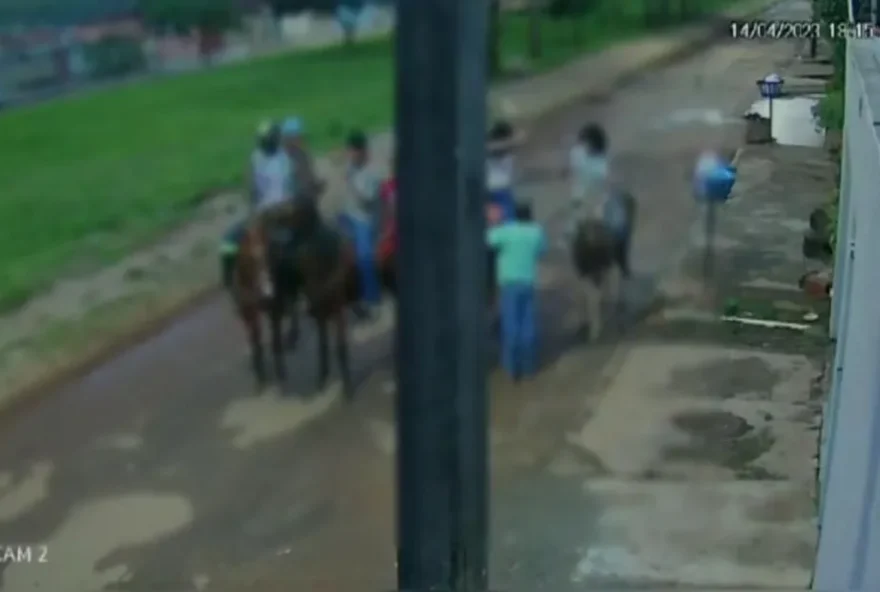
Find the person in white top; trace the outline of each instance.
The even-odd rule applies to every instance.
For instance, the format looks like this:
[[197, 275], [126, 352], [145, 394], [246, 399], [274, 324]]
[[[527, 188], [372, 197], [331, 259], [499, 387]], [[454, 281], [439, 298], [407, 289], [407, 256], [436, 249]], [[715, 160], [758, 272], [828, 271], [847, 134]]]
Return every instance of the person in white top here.
[[516, 135], [512, 126], [509, 122], [502, 120], [495, 123], [490, 130], [487, 151], [486, 176], [486, 188], [488, 192], [490, 203], [500, 210], [500, 221], [512, 221], [515, 217], [515, 197], [514, 193], [515, 177], [515, 167], [514, 150], [521, 141]]
[[572, 213], [567, 234], [571, 238], [577, 224], [585, 218], [601, 209], [609, 189], [610, 168], [608, 154], [608, 145], [606, 133], [599, 125], [590, 123], [582, 127], [578, 135], [577, 141], [569, 151], [568, 174], [571, 185], [571, 205]]
[[602, 221], [615, 239], [615, 255], [624, 277], [630, 277], [629, 252], [636, 207], [635, 198], [630, 192], [613, 184], [611, 178], [607, 136], [605, 131], [600, 125], [591, 123], [584, 126], [579, 133], [576, 145], [572, 147], [569, 156], [569, 167], [571, 178], [572, 215], [567, 234], [569, 241], [573, 238], [578, 225], [586, 218], [594, 218]]
[[251, 194], [251, 204], [253, 211], [264, 212], [284, 203], [293, 197], [293, 173], [291, 160], [281, 146], [281, 130], [275, 125], [271, 125], [260, 138], [258, 145], [251, 153], [250, 164]]
[[[290, 197], [290, 190], [292, 186], [292, 171], [290, 160], [281, 148], [280, 128], [274, 122], [266, 121], [258, 125], [256, 145], [250, 155], [246, 169], [247, 205], [249, 215], [263, 212], [283, 202]], [[233, 224], [224, 235], [220, 248], [221, 258], [221, 271], [224, 284], [230, 286], [235, 258], [248, 220], [245, 218]]]

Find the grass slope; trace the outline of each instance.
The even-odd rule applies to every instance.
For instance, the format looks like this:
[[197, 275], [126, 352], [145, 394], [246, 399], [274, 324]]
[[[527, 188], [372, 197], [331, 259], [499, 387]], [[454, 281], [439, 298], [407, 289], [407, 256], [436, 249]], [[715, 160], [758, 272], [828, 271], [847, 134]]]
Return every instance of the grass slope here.
[[[375, 129], [389, 125], [392, 112], [392, 45], [388, 40], [361, 44], [353, 53], [338, 48], [287, 54], [145, 84], [138, 84], [11, 111], [0, 116], [0, 280], [0, 310], [18, 306], [61, 274], [110, 261], [183, 219], [210, 190], [239, 183], [256, 121], [294, 113], [304, 116], [316, 147], [327, 148], [338, 142], [347, 129], [354, 126]], [[572, 20], [545, 20], [543, 27], [544, 53], [536, 69], [555, 66], [577, 55], [645, 31], [643, 7], [648, 0], [608, 0], [579, 22], [581, 42], [575, 44]], [[504, 15], [503, 54], [508, 57], [526, 54], [528, 25], [524, 15]], [[705, 14], [718, 9], [729, 0], [700, 0], [698, 11]]]

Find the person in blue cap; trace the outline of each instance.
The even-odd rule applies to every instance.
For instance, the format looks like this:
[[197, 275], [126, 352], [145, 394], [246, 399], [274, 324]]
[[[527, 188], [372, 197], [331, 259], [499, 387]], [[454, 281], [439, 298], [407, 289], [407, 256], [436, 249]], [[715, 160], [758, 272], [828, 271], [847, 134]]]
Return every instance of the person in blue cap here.
[[291, 182], [293, 187], [292, 196], [294, 201], [306, 200], [315, 203], [327, 184], [317, 176], [313, 159], [306, 142], [304, 125], [300, 117], [289, 117], [282, 122], [281, 131], [284, 149], [291, 162], [292, 178]]
[[515, 206], [515, 218], [488, 229], [486, 239], [489, 247], [495, 251], [497, 259], [495, 269], [500, 298], [501, 326], [501, 362], [503, 368], [514, 381], [531, 375], [537, 370], [537, 310], [536, 299], [539, 260], [545, 255], [547, 247], [546, 235], [541, 226], [533, 219], [531, 205], [526, 202], [518, 202]]

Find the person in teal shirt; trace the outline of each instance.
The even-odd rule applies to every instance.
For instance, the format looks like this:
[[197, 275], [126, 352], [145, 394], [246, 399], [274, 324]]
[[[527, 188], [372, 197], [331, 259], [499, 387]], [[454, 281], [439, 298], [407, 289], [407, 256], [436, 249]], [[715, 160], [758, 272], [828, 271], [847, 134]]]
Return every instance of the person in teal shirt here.
[[487, 243], [496, 253], [496, 276], [500, 297], [501, 327], [501, 362], [504, 369], [515, 381], [536, 371], [537, 359], [537, 329], [536, 288], [539, 261], [546, 251], [547, 245], [546, 235], [540, 225], [533, 220], [531, 208], [527, 203], [516, 204], [515, 219], [487, 230]]

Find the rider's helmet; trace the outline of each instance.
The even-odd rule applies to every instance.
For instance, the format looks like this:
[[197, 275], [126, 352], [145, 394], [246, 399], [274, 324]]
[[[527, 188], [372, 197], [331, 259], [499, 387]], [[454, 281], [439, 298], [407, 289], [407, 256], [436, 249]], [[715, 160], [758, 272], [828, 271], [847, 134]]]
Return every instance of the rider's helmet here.
[[288, 139], [301, 137], [304, 132], [304, 125], [301, 118], [294, 116], [286, 118], [282, 123], [281, 128], [281, 133], [283, 137]]

